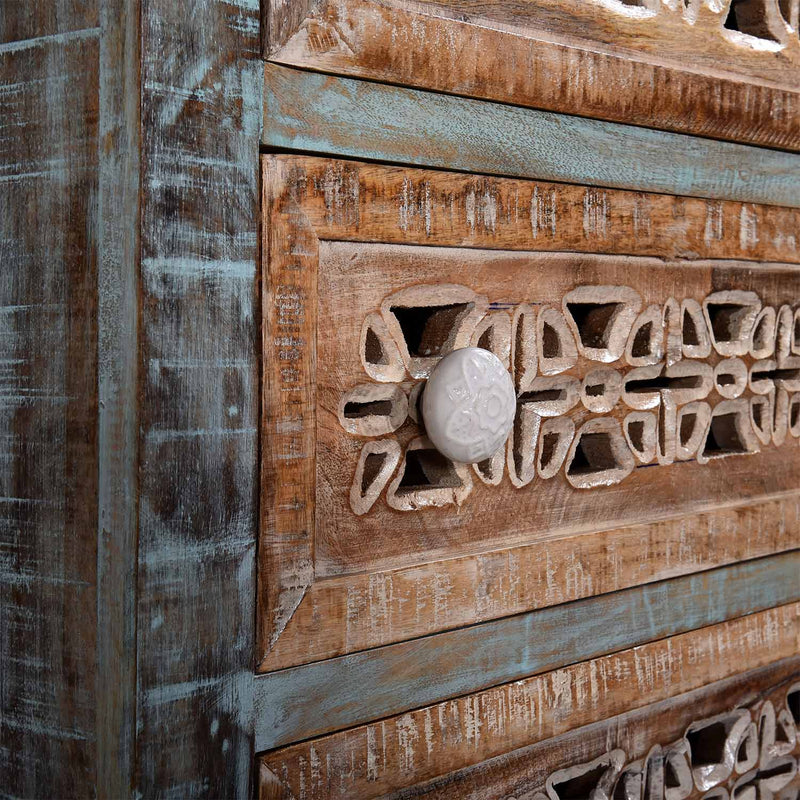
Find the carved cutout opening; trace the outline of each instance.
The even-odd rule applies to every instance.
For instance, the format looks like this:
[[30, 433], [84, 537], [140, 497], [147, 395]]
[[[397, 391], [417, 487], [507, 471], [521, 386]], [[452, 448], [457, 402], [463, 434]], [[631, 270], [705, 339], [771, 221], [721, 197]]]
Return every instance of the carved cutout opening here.
[[679, 435], [680, 437], [680, 443], [682, 447], [686, 447], [694, 436], [697, 427], [698, 417], [696, 413], [686, 413], [681, 416]]
[[786, 697], [786, 704], [789, 711], [796, 726], [800, 727], [800, 685], [799, 685], [790, 689]]
[[590, 371], [585, 377], [581, 389], [581, 398], [584, 406], [590, 411], [597, 413], [605, 413], [611, 410], [618, 402], [622, 391], [622, 379], [620, 373], [613, 369], [604, 367]]
[[540, 442], [537, 467], [540, 477], [547, 479], [554, 477], [561, 468], [569, 450], [574, 435], [575, 429], [573, 421], [566, 417], [556, 417], [543, 422], [540, 433]]
[[741, 739], [736, 755], [734, 765], [737, 773], [742, 774], [747, 772], [753, 768], [757, 763], [759, 754], [757, 730], [754, 723], [750, 723]]
[[372, 416], [387, 416], [392, 413], [393, 405], [390, 400], [372, 400], [374, 401], [356, 402], [349, 402], [345, 404], [343, 414], [346, 419], [361, 419]]
[[406, 454], [405, 466], [396, 491], [397, 495], [402, 495], [427, 490], [443, 488], [459, 488], [463, 486], [463, 482], [457, 472], [453, 463], [434, 448], [409, 450]]
[[527, 304], [522, 304], [515, 309], [512, 324], [511, 359], [516, 389], [519, 393], [526, 390], [536, 375], [538, 360], [536, 344], [535, 310]]
[[402, 389], [397, 385], [377, 384], [363, 384], [355, 387], [344, 395], [340, 401], [338, 413], [340, 423], [344, 429], [353, 434], [364, 436], [378, 436], [393, 432], [403, 425], [408, 414], [408, 400]]
[[507, 460], [509, 475], [513, 485], [519, 488], [528, 484], [535, 475], [535, 457], [541, 423], [541, 416], [533, 411], [527, 405], [520, 405], [517, 410], [513, 428], [507, 444], [508, 451]]
[[542, 329], [542, 350], [544, 358], [551, 359], [560, 358], [563, 354], [561, 344], [561, 340], [557, 332], [553, 326], [545, 322]]
[[708, 296], [702, 304], [715, 349], [723, 356], [740, 356], [745, 354], [749, 348], [753, 326], [761, 309], [761, 301], [754, 293], [734, 290], [718, 292]]
[[780, 40], [773, 28], [774, 21], [769, 19], [769, 11], [765, 0], [732, 0], [723, 26], [728, 30], [737, 32], [768, 41], [779, 42]]
[[663, 353], [663, 317], [660, 307], [656, 305], [651, 305], [640, 314], [635, 321], [631, 330], [626, 347], [626, 360], [633, 366], [644, 366], [656, 364], [661, 360]]
[[368, 512], [374, 504], [389, 481], [400, 459], [400, 448], [399, 443], [392, 439], [367, 442], [362, 449], [359, 458], [350, 492], [350, 504], [354, 514], [361, 515]]
[[603, 362], [611, 362], [617, 360], [625, 350], [631, 329], [641, 306], [641, 296], [628, 287], [618, 286], [583, 286], [569, 292], [563, 299], [562, 306], [569, 323], [574, 330], [582, 352], [587, 358]]
[[759, 314], [754, 325], [750, 350], [751, 356], [756, 359], [766, 359], [773, 355], [775, 349], [776, 327], [777, 314], [774, 308], [767, 306]]
[[711, 342], [701, 306], [695, 299], [685, 299], [681, 305], [681, 327], [682, 353], [684, 357], [689, 358], [703, 359], [709, 357], [711, 350]]
[[711, 457], [734, 454], [739, 454], [748, 452], [738, 425], [738, 415], [734, 413], [716, 415], [712, 420], [710, 428], [704, 447], [704, 456]]
[[558, 433], [546, 433], [542, 438], [542, 442], [540, 460], [540, 468], [544, 469], [549, 467], [552, 463], [560, 437]]
[[789, 416], [789, 428], [791, 433], [794, 438], [800, 438], [800, 395], [797, 394], [792, 396], [790, 400], [788, 416]]
[[632, 447], [639, 452], [642, 452], [644, 448], [644, 435], [645, 423], [641, 420], [634, 420], [636, 421], [629, 422], [627, 428]]
[[613, 326], [613, 322], [616, 315], [624, 305], [620, 303], [568, 303], [567, 307], [574, 320], [579, 333], [582, 344], [586, 348], [604, 349], [608, 347]]
[[647, 379], [636, 379], [627, 381], [625, 385], [625, 391], [630, 394], [642, 394], [655, 392], [665, 390], [694, 390], [702, 387], [702, 377], [697, 375], [687, 375], [672, 377], [667, 377], [665, 372], [655, 378]]
[[719, 721], [693, 731], [687, 732], [687, 739], [690, 746], [692, 768], [718, 764], [723, 761], [725, 754], [725, 745], [728, 735], [728, 728], [723, 722]]
[[611, 436], [607, 433], [588, 433], [582, 435], [577, 446], [572, 460], [568, 468], [568, 474], [572, 476], [585, 475], [617, 469], [621, 466], [617, 459], [612, 443]]
[[545, 307], [540, 310], [537, 320], [537, 341], [539, 349], [539, 365], [541, 373], [545, 375], [554, 375], [565, 371], [574, 366], [577, 361], [577, 348], [574, 337], [562, 313], [551, 307]]
[[362, 497], [366, 494], [380, 473], [386, 463], [388, 455], [385, 451], [378, 453], [368, 453], [365, 459], [361, 479], [361, 493]]
[[528, 390], [519, 395], [518, 402], [537, 414], [544, 417], [555, 417], [566, 413], [578, 403], [580, 395], [580, 385], [577, 379], [565, 376], [566, 377], [539, 377], [532, 381]]
[[511, 348], [511, 318], [505, 311], [488, 313], [479, 323], [474, 332], [470, 344], [473, 346], [490, 351], [508, 368]]
[[381, 316], [373, 313], [365, 319], [360, 336], [360, 346], [362, 363], [367, 374], [374, 380], [381, 382], [398, 382], [406, 375], [401, 356], [396, 344], [389, 333], [385, 323]]
[[474, 303], [455, 303], [441, 306], [413, 307], [393, 306], [389, 309], [397, 319], [411, 357], [428, 357], [441, 355], [454, 330], [463, 319], [474, 307]]
[[583, 800], [592, 796], [593, 791], [607, 769], [605, 765], [601, 764], [568, 780], [553, 784], [553, 791], [560, 800]]
[[643, 358], [651, 355], [651, 342], [653, 330], [653, 322], [647, 322], [638, 329], [635, 334], [631, 350], [632, 355], [636, 358]]
[[695, 322], [689, 314], [684, 311], [682, 331], [684, 345], [693, 346], [698, 346], [700, 342]]
[[551, 800], [584, 800], [591, 797], [600, 800], [611, 796], [615, 781], [624, 762], [625, 754], [619, 750], [614, 750], [588, 763], [576, 765], [567, 769], [560, 770], [550, 775], [545, 784], [547, 795]]

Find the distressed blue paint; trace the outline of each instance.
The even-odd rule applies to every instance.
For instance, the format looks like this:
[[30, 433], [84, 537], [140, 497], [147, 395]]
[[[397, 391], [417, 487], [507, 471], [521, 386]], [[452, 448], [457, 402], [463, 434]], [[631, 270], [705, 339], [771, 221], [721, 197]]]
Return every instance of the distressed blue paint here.
[[273, 64], [266, 64], [263, 144], [270, 146], [449, 169], [683, 195], [800, 207], [800, 154], [796, 154], [459, 97], [299, 71]]
[[535, 611], [430, 637], [261, 676], [255, 680], [256, 724], [256, 750], [260, 751], [416, 708], [648, 642], [721, 622], [800, 599], [800, 550]]

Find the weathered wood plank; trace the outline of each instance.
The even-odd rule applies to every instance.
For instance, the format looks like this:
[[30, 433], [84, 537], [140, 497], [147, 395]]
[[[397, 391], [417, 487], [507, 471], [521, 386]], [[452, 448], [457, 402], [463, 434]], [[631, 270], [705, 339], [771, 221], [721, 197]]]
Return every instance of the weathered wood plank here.
[[595, 722], [692, 691], [705, 685], [797, 655], [800, 632], [800, 604], [792, 604], [609, 655], [413, 711], [265, 754], [260, 761], [283, 786], [283, 795], [274, 791], [267, 797], [324, 798], [372, 798], [418, 784]]
[[264, 145], [459, 170], [673, 194], [800, 207], [796, 186], [800, 176], [800, 156], [735, 144], [445, 95], [304, 72], [268, 63], [265, 68]]
[[258, 346], [257, 342], [258, 154], [263, 69], [259, 66], [259, 3], [239, 2], [148, 0], [142, 3], [142, 201], [140, 475], [138, 589], [138, 683], [136, 792], [145, 797], [248, 797], [252, 761], [252, 701], [254, 570], [257, 494]]
[[102, 798], [123, 798], [130, 793], [134, 777], [136, 714], [136, 611], [138, 468], [138, 312], [140, 156], [139, 79], [139, 0], [104, 0], [100, 8], [99, 99], [98, 141], [100, 153], [97, 202], [98, 296], [98, 526], [97, 669], [96, 696], [97, 723], [96, 794]]
[[[43, 21], [54, 4], [33, 4], [17, 28], [7, 7], [0, 14], [4, 44], [0, 48], [0, 355], [0, 698], [0, 790], [5, 797], [92, 797], [96, 774], [95, 723], [97, 532], [97, 292], [98, 92], [97, 75], [99, 48], [95, 3], [75, 4], [65, 29]], [[11, 42], [9, 38], [53, 32], [52, 38]]]
[[[597, 3], [578, 2], [509, 4], [373, 2], [369, 0], [330, 0], [326, 2], [271, 2], [266, 4], [265, 49], [271, 61], [327, 72], [650, 127], [795, 150], [800, 148], [800, 101], [792, 76], [797, 47], [789, 54], [733, 44], [725, 38], [720, 18], [703, 8], [703, 25], [688, 25], [681, 17], [677, 6], [659, 5], [667, 24], [655, 24], [652, 16], [628, 16]], [[514, 18], [500, 28], [488, 17], [504, 13]]]
[[256, 750], [263, 750], [365, 722], [560, 667], [776, 606], [800, 600], [800, 550], [794, 552], [578, 601], [409, 642], [258, 677], [256, 684]]

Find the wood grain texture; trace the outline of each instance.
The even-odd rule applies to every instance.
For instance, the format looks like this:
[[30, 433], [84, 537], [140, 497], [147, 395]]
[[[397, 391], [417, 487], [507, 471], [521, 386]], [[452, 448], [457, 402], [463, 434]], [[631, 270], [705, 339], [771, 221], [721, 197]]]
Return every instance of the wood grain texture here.
[[260, 761], [283, 786], [283, 794], [264, 795], [300, 799], [350, 797], [368, 798], [382, 796], [548, 739], [596, 721], [606, 719], [796, 655], [800, 633], [800, 605], [792, 604], [599, 658], [442, 703], [265, 754]]
[[140, 150], [139, 81], [139, 0], [106, 0], [100, 7], [99, 100], [98, 139], [100, 153], [97, 206], [98, 290], [98, 519], [97, 682], [96, 695], [97, 723], [96, 790], [99, 797], [123, 797], [130, 793], [134, 777], [136, 709], [136, 610], [138, 466], [138, 314]]
[[422, 639], [259, 677], [256, 682], [256, 750], [266, 750], [437, 702], [614, 652], [758, 611], [800, 600], [800, 550], [794, 552], [544, 609]]
[[309, 73], [268, 63], [265, 68], [265, 91], [263, 143], [268, 146], [450, 169], [683, 195], [798, 207], [796, 186], [800, 172], [800, 155], [736, 144], [445, 95]]
[[2, 362], [0, 504], [0, 789], [5, 797], [72, 797], [92, 795], [96, 772], [95, 719], [98, 454], [97, 317], [98, 78], [99, 36], [95, 3], [74, 4], [62, 20], [54, 16], [51, 3], [31, 6], [22, 17], [0, 12], [0, 121], [0, 358]]
[[590, 761], [615, 748], [621, 748], [630, 759], [644, 759], [654, 744], [667, 745], [679, 740], [692, 722], [740, 707], [752, 708], [756, 713], [768, 698], [780, 708], [786, 689], [800, 677], [800, 659], [796, 655], [765, 667], [713, 683], [705, 687], [604, 720], [599, 720], [589, 725], [540, 743], [521, 748], [477, 765], [389, 795], [396, 800], [422, 797], [439, 800], [487, 800], [512, 796], [524, 800], [535, 797], [551, 773], [568, 765]]
[[263, 70], [259, 64], [258, 3], [248, 2], [148, 0], [142, 3], [142, 139], [140, 467], [137, 674], [137, 767], [135, 792], [144, 797], [248, 797], [252, 760], [252, 700], [254, 569], [257, 491], [258, 339], [257, 253], [258, 249], [258, 150]]
[[[377, 3], [370, 0], [328, 0], [324, 2], [271, 2], [266, 5], [265, 50], [270, 61], [327, 72], [572, 114], [711, 137], [797, 150], [800, 130], [800, 103], [795, 82], [797, 55], [787, 57], [727, 41], [718, 16], [704, 13], [703, 25], [688, 25], [666, 3], [661, 5], [662, 21], [626, 16], [596, 2], [523, 3]], [[491, 17], [506, 15], [501, 23]]]
[[[441, 551], [430, 565], [417, 557], [322, 580], [324, 571], [314, 564], [314, 540], [290, 513], [284, 525], [266, 481], [260, 552], [261, 610], [259, 621], [261, 671], [276, 670], [661, 579], [798, 547], [798, 500], [793, 496], [739, 503], [693, 515], [674, 518], [597, 532], [598, 525], [538, 542], [518, 541], [502, 550], [474, 543], [476, 552]], [[443, 246], [615, 253], [641, 252], [665, 258], [770, 258], [789, 263], [798, 261], [795, 234], [799, 213], [792, 209], [609, 190], [600, 193], [590, 188], [285, 155], [264, 158], [265, 255], [274, 242], [284, 249], [266, 258], [265, 275], [271, 264], [295, 266], [294, 276], [307, 272], [320, 247], [330, 250], [332, 241], [430, 245], [431, 258], [444, 257]], [[297, 416], [280, 409], [264, 428], [266, 469], [283, 439], [285, 451], [313, 460], [305, 438], [313, 427], [298, 425]], [[265, 342], [278, 347], [275, 362], [304, 368], [291, 376], [296, 386], [313, 386], [303, 348], [280, 332], [265, 333]], [[314, 280], [291, 281], [302, 290], [288, 303], [266, 285], [264, 308], [314, 310], [317, 301], [307, 293]], [[354, 320], [336, 322], [337, 337], [324, 337], [320, 345], [326, 352], [346, 335]], [[341, 307], [351, 310], [372, 280], [360, 281]], [[342, 478], [334, 469], [323, 473], [325, 491]], [[344, 517], [337, 511], [325, 524], [345, 524], [353, 516], [348, 508]], [[344, 371], [354, 353], [325, 368]], [[323, 463], [333, 453], [329, 440], [319, 453]], [[408, 524], [403, 516], [388, 523], [388, 531]], [[266, 412], [271, 408], [269, 383], [265, 391]], [[397, 536], [387, 548], [401, 546], [405, 537]], [[327, 550], [338, 554], [336, 543], [328, 540]], [[423, 550], [435, 539], [428, 537], [419, 545]], [[487, 252], [487, 263], [500, 256]], [[751, 277], [765, 274], [759, 267]]]

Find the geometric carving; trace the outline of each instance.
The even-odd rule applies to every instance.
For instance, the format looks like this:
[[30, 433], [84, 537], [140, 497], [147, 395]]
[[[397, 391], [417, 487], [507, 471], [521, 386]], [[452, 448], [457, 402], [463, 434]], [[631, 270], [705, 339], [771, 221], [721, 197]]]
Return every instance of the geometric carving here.
[[[545, 785], [548, 800], [572, 800], [576, 798], [612, 798], [616, 800], [682, 800], [697, 793], [704, 793], [704, 800], [770, 800], [796, 779], [798, 772], [797, 759], [793, 754], [800, 743], [800, 707], [794, 716], [792, 710], [800, 700], [800, 686], [795, 686], [785, 694], [785, 702], [777, 712], [770, 700], [750, 708], [741, 708], [691, 723], [682, 739], [666, 747], [654, 745], [643, 760], [625, 764], [626, 757], [623, 751], [615, 749], [589, 762], [557, 770], [547, 778]], [[795, 796], [795, 789], [786, 798]]]
[[[738, 290], [715, 291], [702, 300], [669, 298], [662, 307], [653, 303], [640, 312], [641, 296], [631, 287], [583, 285], [564, 294], [561, 311], [524, 302], [505, 310], [490, 310], [488, 299], [462, 285], [433, 284], [398, 290], [381, 303], [383, 318], [371, 311], [362, 327], [362, 362], [375, 378], [378, 362], [385, 369], [393, 351], [412, 376], [426, 376], [444, 354], [467, 343], [493, 351], [509, 366], [517, 392], [517, 415], [505, 449], [472, 468], [483, 485], [499, 486], [506, 470], [513, 487], [524, 488], [537, 478], [550, 479], [562, 469], [568, 485], [581, 490], [613, 485], [623, 480], [638, 463], [649, 464], [657, 456], [659, 465], [694, 460], [703, 465], [716, 458], [757, 453], [762, 445], [781, 446], [789, 432], [800, 438], [800, 357], [794, 355], [800, 336], [800, 319], [790, 306], [764, 307], [755, 292]], [[417, 383], [402, 391], [397, 381], [393, 390], [385, 384], [363, 384], [348, 391], [339, 403], [339, 420], [348, 433], [365, 436], [385, 436], [408, 424], [423, 426], [417, 407], [425, 383]], [[386, 498], [392, 508], [409, 510], [462, 502], [470, 492], [466, 484], [418, 487], [424, 502], [408, 489], [409, 478], [397, 477]], [[612, 416], [580, 420], [579, 403], [589, 414], [612, 415], [620, 404], [631, 410], [620, 423]], [[435, 469], [438, 482], [457, 475], [459, 465], [445, 460]], [[356, 493], [354, 508], [364, 509], [364, 500]], [[370, 332], [371, 349], [366, 353], [364, 330]], [[377, 340], [383, 361], [375, 357]]]
[[555, 772], [546, 781], [546, 792], [550, 800], [581, 800], [585, 798], [592, 800], [610, 800], [619, 773], [625, 759], [625, 753], [621, 750], [614, 750], [588, 763]]
[[715, 292], [703, 300], [703, 309], [714, 348], [721, 356], [744, 356], [748, 351], [752, 334], [753, 326], [761, 308], [761, 301], [755, 293], [737, 290]]
[[633, 366], [647, 366], [659, 363], [663, 356], [664, 338], [663, 317], [661, 308], [657, 305], [650, 305], [638, 316], [633, 325], [626, 345], [625, 354], [627, 363]]
[[641, 296], [630, 287], [612, 286], [582, 286], [568, 293], [563, 300], [563, 308], [566, 318], [576, 337], [580, 354], [592, 360], [608, 363], [615, 361], [622, 355], [633, 323], [641, 307]]
[[455, 349], [467, 346], [478, 321], [482, 319], [487, 309], [487, 300], [464, 286], [446, 285], [414, 286], [400, 291], [387, 298], [381, 306], [381, 312], [387, 328], [394, 338], [409, 374], [415, 378], [427, 378], [438, 359]]

